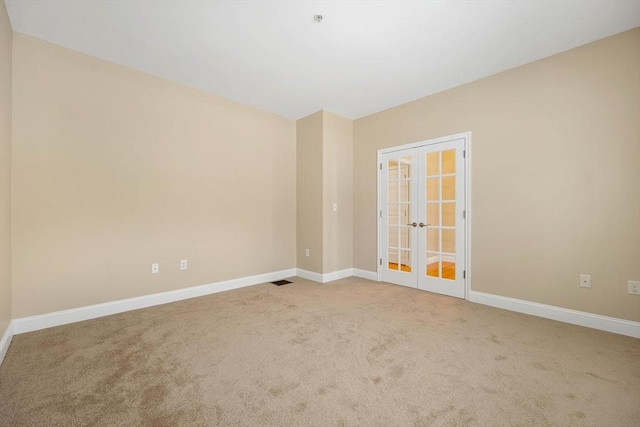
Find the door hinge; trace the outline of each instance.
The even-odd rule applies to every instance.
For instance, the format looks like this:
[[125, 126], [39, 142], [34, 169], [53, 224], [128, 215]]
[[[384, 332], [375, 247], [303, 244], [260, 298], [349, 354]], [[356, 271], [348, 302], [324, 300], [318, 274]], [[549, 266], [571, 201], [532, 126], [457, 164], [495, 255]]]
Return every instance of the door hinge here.
[[466, 150], [463, 150], [463, 158], [466, 158]]
[[463, 210], [463, 216], [462, 214], [463, 219], [466, 219], [466, 210]]
[[381, 210], [379, 216], [380, 214], [380, 218], [382, 218], [382, 212]]
[[382, 265], [382, 259], [379, 260], [379, 265]]
[[466, 279], [466, 271], [463, 271], [463, 279]]
[[382, 164], [381, 162], [379, 166], [380, 170], [382, 170]]

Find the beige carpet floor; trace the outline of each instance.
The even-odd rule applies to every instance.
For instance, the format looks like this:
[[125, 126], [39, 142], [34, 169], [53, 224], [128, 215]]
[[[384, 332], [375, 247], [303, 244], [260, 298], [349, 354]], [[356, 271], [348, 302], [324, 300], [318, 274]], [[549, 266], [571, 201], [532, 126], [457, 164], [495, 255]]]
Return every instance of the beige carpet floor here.
[[184, 425], [275, 426], [307, 425], [324, 426], [473, 426], [640, 426], [640, 340], [519, 314], [402, 287], [350, 278], [322, 285], [294, 277], [295, 283], [280, 287], [267, 284], [15, 336], [0, 370], [0, 425], [5, 426], [180, 426]]

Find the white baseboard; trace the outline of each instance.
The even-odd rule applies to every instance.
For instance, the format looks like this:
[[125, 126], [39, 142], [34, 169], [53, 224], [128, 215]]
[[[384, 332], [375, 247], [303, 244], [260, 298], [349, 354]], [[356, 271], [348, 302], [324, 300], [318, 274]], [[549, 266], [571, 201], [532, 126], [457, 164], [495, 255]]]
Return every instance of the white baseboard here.
[[[72, 323], [120, 313], [178, 301], [278, 280], [290, 277], [297, 276], [321, 283], [325, 283], [354, 275], [352, 268], [325, 274], [321, 274], [295, 268], [286, 270], [192, 287], [171, 291], [82, 307], [39, 315], [15, 319], [11, 321], [12, 328], [11, 337], [15, 334], [19, 334]], [[3, 336], [2, 344], [6, 341]]]
[[[0, 365], [4, 358], [14, 335], [120, 313], [226, 291], [297, 276], [320, 283], [324, 283], [346, 277], [355, 276], [378, 282], [377, 272], [358, 269], [349, 269], [323, 274], [293, 268], [286, 270], [181, 289], [122, 300], [99, 304], [12, 320], [0, 341]], [[477, 303], [596, 329], [633, 337], [640, 338], [640, 322], [636, 322], [521, 300], [474, 291], [470, 291], [468, 300]]]
[[374, 281], [378, 281], [378, 273], [376, 272], [358, 269], [357, 268], [353, 268], [353, 276], [354, 276]]
[[553, 306], [522, 300], [474, 291], [470, 291], [468, 300], [472, 302], [478, 303], [494, 307], [550, 319], [572, 324], [628, 336], [636, 338], [640, 338], [640, 322], [631, 321], [584, 312]]
[[343, 278], [352, 276], [352, 269], [341, 270], [339, 271], [323, 274], [302, 269], [297, 269], [297, 276], [305, 279], [314, 281], [320, 283], [326, 283]]
[[226, 291], [288, 278], [296, 275], [296, 268], [213, 283], [165, 292], [153, 294], [121, 300], [66, 310], [39, 315], [15, 319], [12, 321], [14, 335], [67, 324], [149, 307], [178, 301]]
[[325, 283], [344, 278], [353, 276], [353, 268], [348, 268], [350, 269], [346, 269], [329, 273], [323, 274], [323, 279], [322, 283]]
[[302, 269], [297, 269], [297, 276], [302, 278], [320, 283], [326, 283], [348, 277], [355, 276], [377, 281], [377, 272], [372, 272], [350, 268], [323, 274]]
[[320, 283], [324, 283], [323, 280], [323, 275], [320, 273], [310, 271], [302, 269], [297, 269], [296, 277], [297, 276], [302, 278]]
[[14, 333], [14, 324], [12, 319], [9, 323], [5, 332], [0, 340], [0, 365], [1, 365], [8, 350], [10, 344], [12, 340]]

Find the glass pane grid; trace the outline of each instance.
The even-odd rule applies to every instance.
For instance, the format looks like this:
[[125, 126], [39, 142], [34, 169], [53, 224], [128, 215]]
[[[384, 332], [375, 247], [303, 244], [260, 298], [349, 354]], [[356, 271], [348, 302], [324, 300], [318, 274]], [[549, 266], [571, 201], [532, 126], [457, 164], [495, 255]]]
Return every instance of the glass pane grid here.
[[423, 178], [426, 185], [425, 193], [426, 203], [426, 221], [428, 225], [426, 231], [426, 249], [425, 254], [427, 267], [424, 273], [428, 276], [449, 280], [455, 280], [456, 273], [455, 252], [456, 212], [456, 149], [427, 153], [426, 158], [426, 172]]
[[[425, 175], [421, 178], [426, 188], [420, 198], [425, 197], [426, 218], [421, 218], [428, 224], [425, 230], [426, 251], [420, 256], [426, 256], [427, 267], [425, 273], [429, 276], [447, 280], [456, 280], [456, 253], [455, 244], [457, 215], [456, 194], [456, 149], [426, 153]], [[395, 175], [390, 171], [388, 183], [388, 187], [390, 191], [388, 208], [389, 220], [389, 269], [400, 272], [411, 272], [411, 251], [412, 227], [406, 225], [415, 219], [410, 218], [410, 200], [411, 180], [410, 175], [411, 157], [402, 157], [389, 162], [390, 167], [395, 163]]]
[[446, 150], [442, 152], [442, 166], [441, 168], [442, 174], [448, 174], [456, 172], [456, 149], [449, 149], [451, 150]]
[[455, 176], [453, 177], [445, 177], [441, 179], [441, 183], [442, 187], [441, 192], [441, 202], [446, 200], [451, 201], [455, 201]]
[[411, 202], [410, 198], [411, 186], [411, 156], [388, 160], [389, 171], [387, 183], [388, 189], [387, 202], [388, 224], [387, 246], [388, 262], [387, 269], [403, 273], [411, 273], [411, 231], [407, 224], [410, 220]]

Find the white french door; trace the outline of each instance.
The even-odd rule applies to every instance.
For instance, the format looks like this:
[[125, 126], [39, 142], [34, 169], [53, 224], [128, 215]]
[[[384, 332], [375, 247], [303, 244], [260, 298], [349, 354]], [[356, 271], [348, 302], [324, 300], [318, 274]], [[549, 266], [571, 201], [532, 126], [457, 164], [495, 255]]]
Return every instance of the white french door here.
[[379, 227], [380, 277], [383, 281], [462, 298], [465, 298], [466, 260], [466, 192], [465, 137], [443, 138], [414, 147], [395, 150], [385, 150], [380, 153], [380, 167], [379, 188], [380, 200]]

